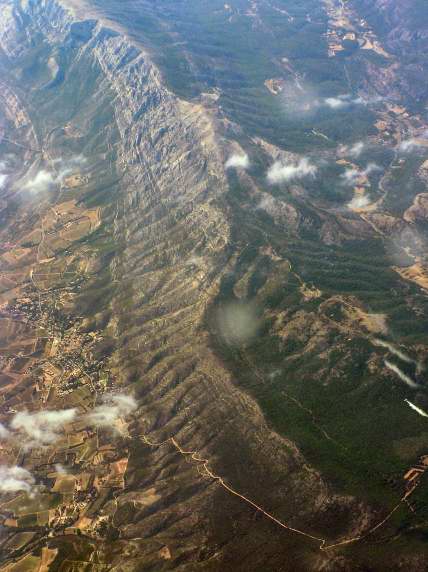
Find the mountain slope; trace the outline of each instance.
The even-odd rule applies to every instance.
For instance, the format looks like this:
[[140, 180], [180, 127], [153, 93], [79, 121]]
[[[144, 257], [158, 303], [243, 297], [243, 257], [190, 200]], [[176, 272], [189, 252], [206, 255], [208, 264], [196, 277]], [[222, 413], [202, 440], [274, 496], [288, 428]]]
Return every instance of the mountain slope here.
[[[1, 221], [2, 423], [7, 428], [1, 451], [4, 466], [26, 468], [29, 485], [3, 492], [2, 569], [225, 570], [374, 570], [425, 569], [427, 556], [423, 538], [427, 520], [423, 467], [412, 482], [402, 478], [427, 450], [425, 422], [404, 400], [425, 411], [426, 308], [425, 122], [411, 92], [400, 87], [406, 55], [371, 21], [362, 3], [343, 6], [338, 2], [237, 2], [228, 8], [222, 3], [148, 2], [1, 1], [0, 34]], [[19, 413], [60, 412], [64, 421], [46, 430], [46, 421], [33, 421], [31, 436]], [[247, 156], [248, 168], [226, 168], [235, 161]]]

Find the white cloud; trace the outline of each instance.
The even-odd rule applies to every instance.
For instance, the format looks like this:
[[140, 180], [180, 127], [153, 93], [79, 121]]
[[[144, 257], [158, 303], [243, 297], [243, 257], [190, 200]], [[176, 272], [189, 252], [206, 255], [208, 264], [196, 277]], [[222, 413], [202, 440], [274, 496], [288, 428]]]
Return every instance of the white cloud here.
[[0, 422], [0, 440], [5, 440], [9, 438], [10, 437], [10, 433], [6, 427], [2, 424]]
[[5, 493], [23, 491], [30, 493], [35, 482], [34, 478], [30, 472], [23, 468], [17, 466], [9, 467], [4, 465], [0, 465], [0, 492]]
[[353, 199], [347, 204], [348, 208], [353, 209], [360, 209], [370, 205], [370, 198], [364, 195], [357, 195], [353, 197]]
[[52, 172], [42, 168], [37, 174], [24, 185], [24, 189], [34, 193], [46, 192], [53, 184], [62, 184], [65, 178], [75, 172], [77, 168], [84, 165], [88, 160], [82, 155], [77, 155], [67, 159], [58, 158], [53, 161], [54, 168]]
[[366, 148], [366, 143], [359, 141], [350, 146], [344, 145], [340, 145], [337, 150], [339, 156], [343, 157], [348, 156], [346, 157], [358, 158]]
[[[10, 423], [10, 430], [0, 423], [0, 439], [15, 439], [26, 450], [43, 447], [55, 443], [61, 436], [65, 425], [74, 421], [82, 420], [91, 425], [102, 427], [114, 427], [117, 422], [131, 413], [137, 408], [137, 402], [132, 396], [120, 394], [104, 396], [102, 404], [95, 408], [89, 413], [80, 416], [76, 408], [55, 411], [48, 410], [33, 412], [24, 411], [16, 413]], [[57, 468], [57, 472], [66, 471], [59, 464]]]
[[286, 114], [292, 118], [303, 115], [307, 116], [321, 109], [329, 108], [336, 111], [345, 109], [354, 106], [370, 106], [383, 100], [380, 96], [368, 97], [355, 96], [351, 93], [340, 94], [336, 96], [324, 97], [319, 96], [312, 86], [296, 77], [294, 81], [285, 81], [284, 88], [280, 96]]
[[4, 187], [6, 183], [7, 179], [7, 174], [3, 171], [7, 170], [7, 162], [5, 161], [0, 161], [0, 189], [1, 191]]
[[55, 464], [55, 469], [56, 473], [63, 475], [69, 474], [68, 473], [65, 467], [61, 464]]
[[129, 395], [119, 394], [107, 396], [106, 395], [105, 400], [107, 403], [111, 403], [118, 407], [121, 413], [125, 415], [129, 414], [137, 408], [137, 403], [133, 396]]
[[53, 164], [55, 165], [59, 165], [60, 167], [69, 166], [81, 166], [87, 163], [87, 159], [84, 155], [80, 154], [79, 154], [66, 159], [62, 158], [58, 158], [53, 160]]
[[351, 104], [350, 103], [349, 101], [343, 98], [338, 97], [338, 98], [335, 97], [325, 98], [324, 102], [326, 106], [331, 108], [332, 109], [339, 109], [345, 107], [346, 107]]
[[55, 179], [51, 172], [43, 169], [38, 172], [34, 178], [29, 180], [24, 186], [24, 189], [31, 191], [29, 192], [37, 193], [44, 192], [48, 190], [55, 183]]
[[297, 179], [308, 177], [314, 178], [318, 168], [305, 157], [300, 159], [297, 163], [284, 163], [280, 161], [276, 161], [269, 169], [267, 175], [268, 181], [273, 184], [277, 184], [282, 182], [286, 182]]
[[297, 117], [310, 115], [319, 108], [320, 102], [317, 97], [317, 95], [310, 84], [306, 83], [303, 79], [295, 76], [292, 80], [285, 80], [283, 90], [279, 96], [279, 100], [282, 105], [282, 112], [294, 120]]
[[354, 158], [358, 158], [364, 150], [365, 148], [365, 143], [361, 141], [360, 141], [348, 148], [348, 155]]
[[250, 165], [250, 161], [248, 156], [246, 153], [242, 154], [238, 154], [234, 153], [236, 154], [231, 155], [225, 164], [226, 169], [232, 168], [243, 169], [248, 169]]
[[346, 184], [354, 185], [358, 180], [358, 179], [367, 177], [374, 172], [381, 171], [382, 169], [380, 166], [374, 163], [369, 163], [365, 169], [361, 171], [355, 168], [347, 169], [341, 176], [344, 180]]
[[347, 183], [352, 185], [355, 184], [356, 180], [360, 177], [362, 176], [362, 172], [357, 169], [347, 169], [341, 176], [345, 181]]
[[410, 357], [394, 346], [390, 343], [386, 341], [382, 340], [378, 338], [373, 338], [372, 343], [375, 345], [386, 348], [393, 354], [403, 361], [407, 363], [415, 363], [415, 361]]
[[10, 424], [11, 428], [26, 435], [30, 440], [23, 444], [27, 449], [44, 446], [54, 443], [59, 437], [64, 425], [73, 421], [76, 418], [77, 412], [76, 408], [56, 411], [40, 411], [33, 413], [26, 411], [19, 412], [13, 418]]
[[62, 159], [57, 159], [55, 163], [59, 165], [59, 170], [56, 175], [56, 181], [60, 184], [62, 184], [65, 178], [71, 175], [75, 172], [77, 168], [83, 166], [88, 160], [82, 155], [77, 155], [66, 160]]
[[407, 399], [404, 399], [404, 403], [405, 402], [415, 411], [420, 415], [424, 417], [428, 418], [428, 414], [423, 410], [411, 402]]
[[276, 202], [274, 198], [270, 195], [266, 194], [265, 193], [257, 206], [258, 209], [262, 209], [268, 212], [271, 212], [276, 206]]
[[340, 109], [348, 107], [352, 105], [365, 105], [370, 102], [365, 100], [361, 97], [352, 98], [352, 95], [348, 94], [344, 94], [337, 97], [329, 97], [324, 99], [324, 105], [332, 109]]
[[405, 140], [400, 143], [399, 148], [400, 151], [405, 153], [410, 152], [418, 148], [427, 145], [428, 147], [428, 140], [424, 138], [416, 139], [418, 138], [410, 138], [406, 140]]
[[363, 174], [367, 176], [375, 172], [377, 172], [382, 171], [382, 167], [378, 165], [375, 163], [369, 163], [366, 168], [363, 172]]
[[113, 427], [114, 425], [119, 419], [128, 415], [137, 408], [137, 403], [133, 397], [128, 395], [110, 395], [104, 397], [104, 403], [94, 408], [86, 417], [87, 423], [100, 427]]
[[382, 101], [382, 97], [376, 96], [374, 97], [364, 98], [360, 96], [352, 97], [352, 94], [343, 94], [336, 97], [329, 97], [322, 100], [324, 105], [333, 109], [339, 109], [348, 107], [354, 105], [360, 105], [367, 106], [378, 103]]
[[390, 362], [386, 359], [385, 362], [386, 367], [396, 374], [405, 384], [412, 388], [416, 388], [420, 386], [415, 382], [408, 376], [399, 368], [394, 364]]
[[407, 139], [409, 140], [402, 141], [399, 146], [399, 150], [405, 152], [411, 151], [412, 150], [416, 147], [418, 146], [418, 145], [415, 139]]
[[261, 324], [257, 309], [253, 304], [249, 303], [231, 302], [220, 307], [217, 311], [217, 323], [219, 331], [225, 342], [229, 345], [240, 346], [246, 343], [255, 337]]

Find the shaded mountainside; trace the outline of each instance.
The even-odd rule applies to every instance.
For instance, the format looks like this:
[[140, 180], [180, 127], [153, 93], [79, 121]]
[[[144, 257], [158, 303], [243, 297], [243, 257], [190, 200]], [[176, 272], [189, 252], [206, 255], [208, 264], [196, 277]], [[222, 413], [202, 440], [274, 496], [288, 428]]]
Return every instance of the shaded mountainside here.
[[413, 98], [418, 106], [423, 109], [428, 100], [428, 92], [426, 81], [428, 70], [428, 12], [426, 3], [422, 0], [407, 0], [399, 2], [392, 0], [377, 0], [373, 1], [359, 0], [353, 0], [352, 3], [367, 20], [375, 27], [388, 49], [399, 57], [401, 62], [400, 70], [401, 76], [401, 89]]
[[[172, 436], [187, 450], [197, 450], [210, 459], [210, 466], [253, 497], [288, 518], [297, 510], [302, 523], [326, 504], [326, 487], [293, 446], [270, 431], [253, 401], [232, 387], [230, 376], [210, 350], [201, 319], [231, 261], [230, 236], [223, 198], [227, 184], [209, 115], [201, 108], [178, 100], [161, 86], [157, 71], [143, 55], [119, 35], [92, 22], [74, 22], [55, 2], [30, 4], [26, 10], [17, 5], [2, 22], [3, 66], [27, 126], [11, 126], [11, 140], [43, 149], [41, 153], [24, 152], [28, 167], [17, 174], [26, 179], [38, 169], [83, 157], [77, 186], [69, 180], [52, 183], [43, 199], [22, 193], [23, 182], [15, 184], [8, 199], [15, 207], [4, 214], [4, 238], [19, 219], [22, 231], [14, 234], [14, 240], [29, 249], [27, 259], [17, 267], [24, 275], [15, 293], [20, 311], [27, 309], [22, 299], [41, 300], [40, 310], [31, 306], [31, 322], [49, 321], [65, 359], [85, 360], [90, 368], [101, 366], [114, 391], [124, 388], [133, 392], [140, 406], [129, 429], [130, 438], [117, 447], [129, 456], [125, 490], [112, 498], [113, 489], [100, 489], [86, 518], [113, 517], [104, 534], [100, 531], [62, 540], [62, 526], [47, 546], [58, 551], [56, 568], [71, 550], [76, 560], [92, 561], [96, 546], [100, 562], [112, 562], [119, 569], [177, 568], [191, 562], [215, 561], [218, 567], [226, 557], [230, 569], [258, 567], [288, 550], [293, 538], [284, 541], [268, 522], [252, 523], [253, 511], [205, 479], [170, 445], [152, 449], [139, 438], [143, 433], [160, 442]], [[59, 407], [79, 401], [86, 409], [103, 385], [88, 393], [85, 377], [71, 393], [53, 378], [47, 398], [43, 389], [35, 393], [30, 384], [51, 361], [47, 350], [35, 356], [29, 375], [16, 379], [21, 392], [6, 393], [5, 410], [15, 407]], [[62, 226], [46, 222], [52, 207], [57, 213], [72, 196], [84, 213], [100, 208], [100, 225], [89, 234], [82, 232], [65, 244], [59, 242]], [[25, 463], [42, 479], [65, 454], [49, 450], [43, 460], [26, 455]], [[267, 531], [275, 532], [271, 547], [249, 562], [245, 557]], [[84, 357], [70, 348], [88, 335], [97, 341]], [[90, 454], [71, 471], [98, 471]], [[50, 228], [44, 241], [36, 235], [41, 223]], [[58, 315], [70, 313], [70, 324], [58, 324]], [[61, 277], [69, 284], [55, 284], [56, 274], [65, 270]], [[36, 532], [39, 548], [47, 532]], [[67, 366], [56, 356], [52, 361], [54, 367]], [[99, 444], [108, 443], [112, 437], [107, 431]], [[27, 281], [31, 270], [35, 285]]]
[[[329, 29], [335, 26], [331, 10], [318, 3], [313, 22], [307, 17], [313, 1], [279, 15], [298, 36], [296, 51], [311, 37], [321, 44], [304, 58], [265, 51], [273, 76], [287, 71], [272, 83], [240, 53], [229, 72], [225, 53], [194, 56], [210, 21], [202, 18], [204, 4], [138, 2], [112, 13], [112, 3], [87, 5], [49, 0], [32, 2], [2, 0], [0, 23], [0, 148], [5, 181], [0, 188], [0, 307], [2, 323], [2, 423], [12, 429], [17, 411], [63, 410], [72, 406], [77, 412], [52, 441], [37, 449], [8, 436], [1, 448], [2, 464], [23, 466], [33, 475], [32, 494], [6, 492], [2, 501], [1, 557], [4, 570], [174, 570], [315, 570], [425, 570], [428, 556], [424, 542], [428, 518], [424, 468], [410, 485], [402, 476], [428, 449], [424, 420], [403, 403], [404, 398], [428, 408], [425, 386], [427, 286], [424, 150], [404, 160], [396, 146], [423, 133], [423, 117], [396, 112], [395, 101], [361, 105], [357, 96], [371, 98], [381, 82], [386, 90], [391, 80], [387, 58], [369, 60], [349, 48], [346, 61], [327, 60]], [[238, 26], [252, 48], [263, 30], [273, 45], [282, 30], [271, 27], [277, 3], [238, 2], [236, 13], [218, 16]], [[280, 186], [267, 183], [268, 166], [302, 162], [301, 151], [322, 177]], [[326, 74], [318, 93], [304, 98], [315, 110], [299, 125], [292, 116], [299, 97], [286, 82], [320, 83], [310, 72], [324, 59]], [[137, 404], [122, 412], [117, 404], [111, 424], [90, 421], [112, 396], [133, 395]], [[277, 85], [293, 99], [279, 127], [268, 113], [281, 105], [272, 93]], [[252, 163], [247, 170], [224, 169], [228, 157], [246, 152]], [[178, 42], [171, 53], [163, 44], [162, 17]], [[149, 6], [154, 22], [145, 52], [144, 12]], [[187, 65], [184, 75], [171, 78], [171, 55]], [[267, 122], [259, 129], [252, 114], [261, 100]], [[350, 158], [348, 146], [369, 137], [363, 153]], [[192, 39], [182, 27], [189, 10], [198, 33]], [[219, 44], [217, 21], [205, 49]], [[344, 89], [357, 91], [346, 99], [327, 100]], [[245, 93], [231, 80], [240, 67]], [[223, 59], [223, 71], [214, 80], [210, 71]], [[195, 82], [190, 93], [182, 89], [186, 77]], [[401, 375], [417, 384], [417, 390], [399, 380]], [[175, 10], [184, 10], [177, 24]], [[280, 129], [292, 126], [286, 138]], [[190, 43], [181, 53], [182, 38]]]

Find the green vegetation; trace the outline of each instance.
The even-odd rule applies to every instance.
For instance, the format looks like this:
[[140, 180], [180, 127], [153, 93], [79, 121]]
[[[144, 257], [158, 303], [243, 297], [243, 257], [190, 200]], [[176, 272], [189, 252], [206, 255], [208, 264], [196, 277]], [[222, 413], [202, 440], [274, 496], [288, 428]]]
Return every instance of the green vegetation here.
[[[349, 48], [341, 58], [326, 58], [327, 46], [324, 36], [327, 30], [327, 17], [318, 0], [305, 0], [297, 4], [290, 0], [282, 1], [280, 11], [268, 3], [258, 4], [254, 14], [248, 2], [241, 0], [233, 3], [232, 9], [227, 9], [223, 0], [203, 0], [196, 2], [180, 2], [168, 0], [160, 4], [151, 0], [140, 3], [126, 2], [126, 8], [118, 10], [115, 2], [95, 0], [100, 11], [124, 25], [132, 37], [146, 46], [151, 46], [152, 54], [170, 86], [177, 94], [185, 98], [193, 98], [204, 92], [218, 89], [221, 94], [219, 104], [228, 116], [251, 134], [258, 135], [285, 148], [302, 151], [329, 144], [313, 135], [312, 128], [321, 131], [336, 141], [346, 141], [365, 136], [371, 132], [373, 119], [367, 111], [356, 106], [346, 110], [333, 110], [322, 107], [308, 114], [294, 113], [284, 97], [291, 89], [296, 90], [294, 72], [307, 83], [306, 87], [312, 100], [349, 92], [350, 87], [343, 65], [344, 60], [354, 60], [355, 42], [349, 42]], [[283, 78], [286, 83], [285, 93], [275, 97], [266, 89], [264, 82], [271, 78]], [[301, 94], [297, 91], [293, 105], [300, 102]], [[293, 73], [288, 69], [287, 60], [292, 61]]]
[[[426, 231], [426, 225], [412, 225], [413, 236], [377, 234], [357, 215], [344, 208], [354, 191], [343, 183], [344, 166], [335, 163], [337, 145], [355, 142], [375, 133], [376, 107], [351, 100], [358, 93], [366, 64], [386, 66], [383, 56], [361, 53], [355, 40], [344, 40], [345, 49], [337, 58], [327, 58], [327, 18], [319, 0], [282, 0], [280, 11], [267, 2], [250, 9], [248, 1], [238, 0], [228, 9], [223, 0], [122, 2], [96, 0], [99, 8], [128, 29], [130, 36], [149, 46], [171, 89], [191, 100], [216, 90], [218, 111], [232, 121], [221, 135], [235, 137], [251, 157], [251, 186], [241, 174], [229, 172], [229, 193], [214, 192], [205, 204], [197, 198], [180, 207], [164, 200], [162, 192], [150, 198], [145, 186], [150, 165], [141, 164], [141, 179], [125, 166], [136, 160], [131, 145], [120, 148], [121, 138], [134, 137], [133, 126], [128, 129], [114, 103], [120, 94], [113, 92], [92, 50], [81, 49], [93, 29], [93, 21], [75, 26], [60, 49], [39, 38], [18, 59], [10, 81], [20, 89], [45, 151], [45, 163], [66, 156], [83, 156], [81, 184], [62, 190], [61, 200], [72, 198], [81, 206], [101, 209], [102, 221], [96, 230], [63, 247], [56, 254], [67, 257], [67, 270], [78, 275], [70, 289], [75, 311], [85, 318], [85, 331], [99, 335], [91, 348], [91, 359], [107, 385], [133, 385], [148, 417], [140, 422], [159, 429], [168, 423], [186, 400], [180, 397], [170, 407], [168, 391], [178, 389], [187, 377], [200, 375], [195, 365], [204, 353], [203, 338], [195, 353], [188, 332], [195, 327], [192, 311], [208, 288], [217, 287], [211, 279], [223, 275], [216, 300], [207, 310], [206, 323], [215, 350], [231, 370], [237, 383], [257, 400], [271, 428], [292, 440], [337, 493], [354, 495], [385, 511], [395, 505], [403, 490], [403, 472], [427, 450], [426, 421], [403, 402], [416, 394], [384, 367], [387, 349], [373, 345], [362, 319], [348, 317], [346, 303], [370, 314], [385, 314], [389, 335], [398, 344], [426, 344], [428, 300], [414, 284], [405, 281], [392, 268], [397, 257], [409, 264], [412, 259], [404, 254], [408, 242]], [[396, 165], [382, 181], [382, 170], [370, 175], [371, 198], [384, 197], [383, 207], [387, 213], [399, 216], [425, 188], [415, 175], [424, 157], [415, 153]], [[282, 185], [268, 185], [265, 172], [274, 158], [253, 141], [256, 134], [286, 150], [304, 153], [318, 166], [318, 177]], [[218, 313], [230, 303], [251, 308], [258, 333], [232, 344], [222, 330]], [[21, 528], [46, 524], [47, 510], [61, 503], [61, 494], [37, 497], [37, 517], [30, 499], [12, 501]], [[193, 233], [192, 208], [215, 205], [230, 225], [230, 234], [210, 236], [211, 224]], [[378, 141], [353, 160], [362, 170], [373, 160], [385, 170], [391, 168], [394, 152]], [[60, 555], [51, 570], [59, 569], [59, 558], [85, 559], [92, 551], [84, 537], [76, 542], [60, 539]], [[80, 385], [80, 371], [68, 386], [72, 391], [66, 405], [90, 409], [93, 397], [87, 386]], [[88, 466], [99, 448], [99, 434], [74, 445], [75, 463]], [[413, 522], [423, 524], [428, 515], [428, 486], [421, 487], [414, 496], [419, 508]], [[183, 264], [193, 254], [210, 257], [210, 276]], [[404, 534], [411, 534], [408, 514], [401, 510], [394, 515], [394, 526]], [[107, 488], [99, 495], [86, 515], [95, 516], [112, 496]], [[396, 355], [390, 360], [413, 378], [419, 375], [415, 364], [401, 363]], [[350, 94], [346, 104], [328, 107], [324, 98]], [[264, 83], [277, 78], [283, 91], [273, 96]], [[184, 187], [205, 176], [207, 165], [192, 180], [183, 168]], [[146, 108], [131, 110], [132, 123], [143, 122]], [[132, 486], [146, 478], [146, 466], [128, 479]], [[113, 356], [114, 375], [104, 375], [103, 365]], [[425, 524], [412, 538], [417, 542], [428, 534]], [[137, 51], [129, 50], [119, 65], [131, 62]], [[137, 210], [141, 219], [123, 216], [126, 208]], [[169, 147], [164, 156], [157, 147], [157, 160], [167, 162]], [[187, 291], [181, 288], [190, 275], [194, 281]], [[64, 323], [64, 315], [57, 311], [55, 325]], [[162, 137], [170, 128], [162, 116]], [[417, 396], [422, 403], [426, 398], [423, 386]], [[229, 241], [220, 255], [214, 248]], [[207, 177], [206, 194], [211, 193], [211, 180]], [[175, 306], [174, 296], [187, 300]], [[262, 196], [272, 205], [264, 209]], [[222, 275], [225, 262], [232, 268]], [[334, 526], [343, 526], [339, 516]], [[203, 216], [212, 216], [208, 207]]]
[[[355, 296], [370, 313], [387, 314], [389, 329], [405, 343], [425, 342], [428, 326], [423, 313], [416, 313], [409, 299], [428, 309], [426, 300], [417, 287], [405, 282], [391, 268], [391, 254], [381, 239], [346, 241], [340, 245], [327, 245], [318, 239], [315, 214], [309, 208], [306, 215], [315, 219], [312, 233], [294, 237], [256, 207], [245, 189], [231, 175], [232, 185], [228, 199], [236, 215], [236, 240], [246, 245], [233, 270], [224, 280], [216, 303], [207, 316], [215, 347], [227, 362], [240, 386], [246, 388], [257, 400], [274, 429], [298, 443], [303, 453], [339, 491], [362, 498], [386, 510], [394, 506], [403, 490], [403, 473], [425, 451], [419, 436], [426, 426], [424, 419], [414, 414], [404, 402], [404, 398], [414, 399], [414, 394], [399, 379], [379, 372], [384, 352], [372, 345], [366, 336], [340, 331], [335, 325], [345, 324], [343, 306], [338, 302], [323, 313], [320, 304], [332, 296]], [[222, 336], [215, 318], [218, 306], [237, 300], [234, 287], [251, 268], [244, 300], [255, 303], [265, 318], [256, 338], [240, 346], [230, 346]], [[284, 327], [300, 315], [308, 316], [311, 322], [302, 324], [295, 334], [281, 340], [275, 329], [275, 320], [265, 317], [272, 312], [284, 312]], [[260, 254], [260, 247], [269, 243], [277, 255], [290, 262], [294, 273], [278, 270], [278, 264]], [[323, 292], [320, 298], [304, 301], [300, 291], [301, 284], [296, 274], [307, 284], [313, 284]], [[420, 523], [428, 516], [428, 493], [422, 486], [415, 495], [415, 502], [420, 504]], [[331, 321], [311, 333], [310, 326], [321, 313]], [[282, 189], [267, 189], [271, 193], [293, 205], [294, 200]], [[323, 180], [320, 185], [304, 185], [319, 196], [326, 192], [327, 182]], [[401, 511], [394, 522], [407, 530], [407, 512]], [[412, 458], [403, 456], [404, 442], [414, 449]], [[416, 369], [400, 362], [399, 367], [413, 377]], [[375, 355], [378, 362], [376, 374], [368, 365]], [[323, 337], [309, 349], [308, 343], [322, 333]], [[266, 185], [260, 176], [260, 186]], [[302, 203], [294, 203], [301, 210]]]

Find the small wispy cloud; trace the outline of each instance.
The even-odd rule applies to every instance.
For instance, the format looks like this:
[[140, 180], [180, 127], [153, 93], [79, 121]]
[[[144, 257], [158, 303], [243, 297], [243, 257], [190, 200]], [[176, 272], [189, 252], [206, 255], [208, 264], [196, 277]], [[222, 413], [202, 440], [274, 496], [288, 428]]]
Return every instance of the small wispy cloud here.
[[137, 402], [132, 396], [126, 395], [110, 395], [104, 397], [104, 403], [95, 407], [85, 418], [89, 424], [99, 427], [113, 427], [119, 419], [125, 417], [134, 411], [137, 407]]
[[74, 408], [59, 410], [47, 410], [34, 412], [22, 411], [15, 414], [7, 428], [0, 423], [0, 439], [18, 441], [24, 450], [28, 450], [45, 447], [53, 444], [62, 437], [66, 425], [76, 421], [81, 421], [97, 427], [113, 427], [121, 419], [127, 416], [137, 408], [137, 402], [132, 396], [121, 394], [103, 396], [103, 403], [97, 406], [90, 413], [79, 414], [78, 409]]
[[5, 493], [24, 491], [30, 493], [35, 482], [33, 475], [27, 470], [21, 467], [0, 465], [0, 492]]
[[71, 167], [82, 166], [87, 163], [87, 159], [84, 155], [80, 154], [79, 155], [75, 155], [67, 158], [58, 158], [53, 160], [53, 164], [62, 168], [63, 167]]
[[347, 204], [348, 208], [352, 210], [355, 209], [360, 209], [364, 208], [370, 204], [370, 198], [365, 195], [357, 195], [353, 197], [353, 199]]
[[347, 169], [341, 176], [347, 184], [351, 184], [352, 185], [362, 176], [363, 176], [362, 172], [357, 169]]
[[389, 361], [390, 360], [385, 360], [384, 362], [387, 368], [396, 374], [405, 384], [414, 389], [418, 387], [418, 384], [415, 382], [397, 366]]
[[9, 439], [10, 435], [10, 433], [8, 429], [2, 424], [0, 422], [0, 440], [5, 440]]
[[349, 147], [348, 148], [348, 155], [353, 158], [357, 158], [361, 155], [364, 150], [366, 146], [364, 142], [360, 141]]
[[342, 109], [352, 106], [367, 106], [372, 105], [378, 103], [382, 101], [382, 97], [377, 96], [364, 98], [360, 96], [355, 97], [351, 94], [343, 94], [333, 97], [329, 97], [322, 100], [323, 105], [335, 110]]
[[410, 407], [420, 415], [424, 417], [428, 418], [428, 413], [425, 412], [425, 411], [414, 404], [407, 399], [404, 399], [404, 403], [405, 401], [409, 406]]
[[53, 174], [49, 171], [42, 169], [31, 179], [26, 182], [24, 189], [29, 191], [33, 193], [37, 193], [46, 192], [55, 182], [55, 178]]
[[79, 167], [83, 167], [87, 162], [86, 156], [81, 155], [77, 155], [66, 159], [60, 159], [56, 160], [56, 164], [58, 165], [58, 169], [56, 173], [56, 182], [63, 183], [64, 179], [69, 176], [73, 174]]
[[259, 202], [257, 206], [258, 209], [261, 209], [270, 212], [274, 211], [274, 210], [276, 206], [276, 202], [274, 198], [270, 195], [264, 193], [263, 196]]
[[324, 102], [326, 106], [331, 108], [332, 109], [340, 109], [346, 107], [350, 105], [350, 102], [340, 97], [329, 97], [324, 100]]
[[7, 181], [8, 176], [7, 175], [5, 171], [6, 171], [7, 167], [7, 163], [4, 161], [0, 161], [0, 189], [1, 191], [4, 187]]
[[284, 81], [283, 88], [280, 97], [284, 107], [284, 112], [291, 118], [295, 118], [299, 116], [306, 116], [311, 115], [316, 112], [327, 108], [335, 111], [339, 111], [358, 106], [368, 106], [373, 105], [383, 100], [381, 96], [370, 96], [365, 93], [364, 97], [351, 93], [346, 93], [324, 97], [320, 96], [311, 84], [301, 78], [295, 78], [294, 81]]
[[55, 464], [55, 469], [56, 473], [63, 475], [64, 475], [68, 474], [67, 469], [61, 464]]
[[403, 152], [407, 152], [412, 150], [416, 147], [418, 147], [418, 145], [416, 141], [416, 139], [410, 138], [412, 139], [405, 140], [401, 142], [399, 146], [399, 150]]
[[354, 105], [365, 105], [369, 102], [360, 97], [354, 97], [350, 94], [343, 94], [336, 97], [328, 97], [323, 100], [324, 105], [332, 109], [342, 109]]
[[249, 303], [231, 302], [220, 307], [217, 311], [216, 315], [219, 332], [222, 337], [227, 344], [233, 346], [239, 346], [244, 345], [255, 337], [261, 324], [257, 309], [254, 305]]
[[228, 159], [225, 164], [226, 169], [234, 168], [237, 169], [248, 169], [250, 166], [250, 161], [247, 153], [241, 154], [236, 153], [231, 155]]
[[26, 449], [46, 446], [51, 444], [58, 440], [65, 424], [72, 422], [77, 417], [77, 409], [55, 410], [46, 411], [40, 411], [32, 413], [25, 411], [17, 413], [13, 418], [10, 424], [12, 429], [21, 433], [29, 440], [24, 443]]
[[283, 182], [287, 182], [298, 179], [302, 179], [307, 177], [314, 178], [316, 175], [318, 167], [312, 163], [305, 157], [295, 162], [291, 162], [285, 163], [281, 161], [276, 161], [269, 169], [267, 173], [267, 179], [272, 184], [278, 184]]
[[372, 342], [373, 344], [387, 349], [394, 355], [403, 361], [407, 363], [415, 363], [415, 361], [409, 356], [389, 342], [382, 340], [378, 338], [373, 338]]
[[66, 159], [58, 158], [53, 161], [53, 170], [42, 169], [37, 172], [35, 176], [28, 180], [24, 185], [24, 189], [34, 193], [38, 193], [47, 192], [54, 184], [62, 184], [65, 178], [75, 172], [77, 168], [83, 166], [88, 160], [82, 155], [77, 155]]
[[346, 170], [341, 176], [345, 183], [345, 184], [354, 185], [358, 182], [359, 179], [368, 177], [371, 173], [382, 171], [382, 168], [378, 165], [374, 163], [369, 163], [365, 169], [361, 170], [354, 168]]
[[418, 138], [409, 138], [409, 139], [402, 141], [399, 145], [399, 151], [406, 153], [413, 151], [421, 147], [428, 146], [428, 139], [422, 138], [416, 139]]

